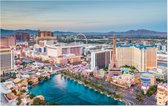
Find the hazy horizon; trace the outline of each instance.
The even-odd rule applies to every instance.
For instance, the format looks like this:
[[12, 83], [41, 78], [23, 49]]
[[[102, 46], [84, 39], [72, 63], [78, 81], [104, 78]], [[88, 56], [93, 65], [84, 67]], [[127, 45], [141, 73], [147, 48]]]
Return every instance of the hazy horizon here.
[[1, 29], [35, 29], [55, 31], [60, 31], [83, 32], [105, 32], [114, 31], [118, 32], [130, 30], [144, 29], [162, 32], [167, 32], [167, 4], [166, 0], [117, 0], [107, 1], [109, 0], [102, 1], [98, 1], [94, 0], [90, 1], [85, 1], [81, 0], [77, 1], [68, 0], [68, 1], [62, 0], [64, 1], [50, 1], [44, 2], [36, 1], [1, 1]]
[[[80, 31], [73, 31], [59, 30], [52, 30], [53, 31], [67, 32], [80, 32], [84, 33], [91, 32], [103, 33], [114, 32], [124, 32], [132, 30], [136, 31], [139, 30], [147, 30], [151, 31], [160, 32], [167, 33], [167, 31], [158, 31], [146, 29], [129, 29], [129, 30], [115, 31], [116, 30], [106, 31], [82, 31], [84, 32]], [[9, 29], [1, 28], [0, 30], [39, 30], [41, 29]], [[50, 30], [44, 30], [46, 29], [42, 30], [40, 31], [52, 31]]]

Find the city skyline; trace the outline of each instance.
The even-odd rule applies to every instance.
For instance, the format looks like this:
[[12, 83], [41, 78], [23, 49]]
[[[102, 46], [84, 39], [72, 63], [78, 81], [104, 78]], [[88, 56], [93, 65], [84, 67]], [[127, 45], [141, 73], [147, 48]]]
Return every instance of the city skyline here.
[[73, 1], [69, 0], [65, 1], [52, 1], [48, 2], [42, 1], [44, 2], [36, 1], [37, 2], [29, 1], [18, 1], [12, 0], [14, 1], [1, 1], [1, 9], [2, 17], [1, 15], [2, 24], [1, 28], [6, 29], [32, 29], [49, 30], [53, 31], [55, 30], [68, 31], [95, 32], [121, 31], [124, 31], [132, 29], [145, 29], [163, 32], [166, 32], [167, 28], [166, 0], [137, 0], [136, 2], [132, 0], [122, 1], [124, 0], [102, 1]]

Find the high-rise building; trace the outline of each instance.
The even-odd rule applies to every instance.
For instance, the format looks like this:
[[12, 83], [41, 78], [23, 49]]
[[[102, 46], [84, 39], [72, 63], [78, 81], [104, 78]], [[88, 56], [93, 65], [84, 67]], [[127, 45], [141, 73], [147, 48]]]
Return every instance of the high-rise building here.
[[69, 63], [76, 64], [81, 62], [82, 50], [82, 46], [80, 45], [55, 45], [49, 46], [51, 45], [46, 45], [46, 53], [49, 58], [53, 58], [58, 64], [65, 64]]
[[13, 70], [14, 66], [14, 56], [12, 50], [8, 47], [0, 47], [0, 56], [1, 60], [0, 69], [1, 71], [0, 75], [1, 75], [6, 72]]
[[16, 41], [20, 42], [29, 41], [30, 39], [30, 34], [26, 32], [17, 32], [15, 33]]
[[145, 71], [149, 70], [153, 68], [157, 68], [157, 49], [155, 45], [148, 46], [140, 45], [130, 44], [126, 44], [128, 45], [117, 45], [116, 54], [117, 62], [117, 66], [120, 67], [126, 65], [130, 66], [134, 66], [136, 68], [140, 71]]
[[65, 54], [73, 54], [77, 56], [81, 56], [82, 54], [82, 50], [81, 46], [63, 46], [62, 49], [62, 53]]
[[107, 68], [110, 62], [111, 56], [111, 50], [101, 50], [99, 51], [92, 51], [91, 54], [91, 70], [105, 68], [106, 66]]
[[47, 55], [51, 57], [58, 57], [68, 54], [74, 54], [76, 56], [82, 56], [82, 46], [80, 45], [63, 45], [51, 46], [47, 45]]
[[1, 37], [0, 40], [0, 46], [13, 47], [16, 45], [16, 40], [14, 36], [11, 36], [7, 37]]
[[165, 84], [158, 84], [157, 87], [157, 93], [156, 97], [157, 101], [157, 105], [163, 105], [161, 106], [166, 105], [168, 104], [168, 86]]
[[48, 31], [39, 31], [38, 34], [35, 39], [37, 44], [39, 44], [39, 41], [50, 40], [54, 42], [56, 41], [56, 37], [54, 37], [54, 34], [52, 32]]

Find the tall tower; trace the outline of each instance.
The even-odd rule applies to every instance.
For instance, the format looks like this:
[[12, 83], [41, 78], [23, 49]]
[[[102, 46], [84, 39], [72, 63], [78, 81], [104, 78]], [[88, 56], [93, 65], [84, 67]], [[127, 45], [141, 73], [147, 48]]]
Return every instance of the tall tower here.
[[112, 48], [113, 48], [111, 56], [112, 57], [111, 61], [109, 65], [109, 70], [113, 70], [111, 69], [116, 68], [116, 35], [114, 33], [113, 39], [113, 43]]
[[116, 35], [114, 34], [113, 42], [113, 46], [112, 57], [112, 67], [115, 68], [116, 66]]

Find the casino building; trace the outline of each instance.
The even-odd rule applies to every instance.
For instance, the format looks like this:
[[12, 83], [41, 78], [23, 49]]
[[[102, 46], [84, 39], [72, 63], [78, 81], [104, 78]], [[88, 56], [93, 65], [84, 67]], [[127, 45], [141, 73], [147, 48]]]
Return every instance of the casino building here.
[[157, 68], [157, 49], [155, 45], [148, 46], [142, 45], [132, 44], [129, 44], [125, 45], [117, 45], [116, 52], [116, 65], [119, 67], [126, 65], [133, 66], [137, 69], [142, 72], [155, 68]]
[[46, 45], [46, 55], [51, 58], [55, 58], [57, 63], [60, 64], [74, 63], [78, 63], [81, 62], [82, 50], [83, 46], [82, 48], [82, 45], [74, 45], [68, 44], [70, 45], [65, 45], [61, 44], [63, 45], [51, 45], [53, 46], [49, 45]]
[[111, 54], [111, 50], [98, 50], [100, 51], [97, 50], [95, 51], [91, 51], [91, 70], [105, 68], [106, 66], [107, 68], [110, 63]]
[[13, 70], [14, 66], [14, 56], [12, 50], [11, 51], [10, 47], [0, 47], [0, 56], [1, 60], [0, 64], [1, 62], [0, 67], [0, 71], [1, 69], [0, 75], [2, 75], [2, 74], [7, 72]]
[[56, 37], [54, 37], [54, 34], [52, 32], [48, 31], [39, 31], [37, 36], [35, 37], [36, 43], [37, 44], [41, 43], [40, 42], [40, 41], [49, 40], [55, 42], [56, 41]]

